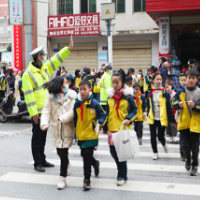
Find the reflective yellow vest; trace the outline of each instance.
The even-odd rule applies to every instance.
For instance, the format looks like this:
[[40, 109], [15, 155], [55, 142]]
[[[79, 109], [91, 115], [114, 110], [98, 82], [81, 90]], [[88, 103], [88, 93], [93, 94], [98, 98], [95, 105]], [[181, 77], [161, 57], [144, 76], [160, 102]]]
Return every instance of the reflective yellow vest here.
[[64, 47], [64, 48], [51, 58], [44, 64], [42, 65], [41, 69], [36, 68], [32, 63], [33, 63], [33, 61], [30, 63], [27, 69], [23, 75], [22, 80], [23, 89], [25, 100], [27, 107], [29, 113], [31, 117], [41, 113], [46, 101], [46, 94], [47, 90], [42, 87], [44, 83], [49, 81], [51, 76], [54, 72], [62, 63], [70, 53], [68, 49], [68, 47]]

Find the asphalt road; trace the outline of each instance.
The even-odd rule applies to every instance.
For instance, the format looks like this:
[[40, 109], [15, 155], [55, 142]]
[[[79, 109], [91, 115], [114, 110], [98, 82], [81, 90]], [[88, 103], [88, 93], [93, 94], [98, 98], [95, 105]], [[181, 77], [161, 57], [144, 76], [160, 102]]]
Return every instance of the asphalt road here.
[[55, 148], [52, 144], [50, 134], [48, 134], [46, 149], [47, 160], [55, 164], [55, 168], [46, 169], [46, 173], [39, 173], [33, 170], [31, 148], [31, 125], [30, 121], [24, 121], [22, 122], [9, 122], [5, 124], [0, 124], [0, 199], [28, 199], [41, 200], [46, 199], [50, 200], [65, 199], [77, 200], [84, 199], [88, 200], [104, 199], [151, 200], [191, 200], [200, 200], [200, 175], [191, 178], [184, 168], [184, 162], [180, 161], [179, 156], [179, 145], [169, 145], [169, 153], [165, 154], [163, 148], [159, 146], [160, 159], [156, 161], [152, 161], [152, 150], [150, 144], [150, 136], [148, 127], [145, 123], [143, 144], [140, 149], [141, 153], [140, 157], [128, 162], [128, 181], [123, 187], [117, 187], [116, 182], [117, 170], [114, 161], [110, 155], [106, 137], [100, 134], [100, 143], [98, 149], [95, 153], [95, 157], [101, 160], [100, 176], [96, 179], [92, 172], [92, 179], [91, 190], [87, 192], [83, 192], [82, 185], [83, 177], [82, 160], [78, 146], [74, 145], [70, 148], [69, 155], [71, 165], [70, 174], [67, 180], [67, 188], [61, 191], [56, 190], [57, 181], [59, 176], [59, 158], [55, 152]]

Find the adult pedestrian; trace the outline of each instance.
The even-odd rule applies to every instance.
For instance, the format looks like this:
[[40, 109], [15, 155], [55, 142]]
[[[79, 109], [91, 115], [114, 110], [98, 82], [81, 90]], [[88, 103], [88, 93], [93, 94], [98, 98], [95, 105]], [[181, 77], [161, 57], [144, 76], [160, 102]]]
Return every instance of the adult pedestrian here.
[[14, 94], [15, 90], [15, 74], [14, 70], [12, 70], [8, 73], [7, 80], [9, 86], [9, 90], [10, 88], [13, 92]]
[[15, 90], [14, 97], [18, 100], [20, 100], [20, 96], [19, 87], [18, 89], [19, 82], [21, 79], [21, 73], [23, 73], [19, 70], [18, 69], [17, 74], [15, 77], [15, 86], [14, 84]]
[[6, 77], [8, 73], [8, 70], [6, 69], [4, 69], [2, 73], [0, 75], [0, 104], [5, 96], [5, 92], [7, 91], [7, 84]]
[[162, 68], [161, 66], [160, 71], [162, 78], [162, 84], [164, 87], [168, 73], [167, 67], [168, 69], [170, 67], [168, 62], [164, 62]]
[[56, 76], [60, 76], [61, 74], [61, 67], [60, 67], [57, 69]]
[[59, 75], [65, 78], [67, 74], [67, 70], [66, 72], [65, 67], [62, 67], [61, 70], [61, 74]]
[[33, 131], [32, 140], [32, 153], [34, 161], [34, 169], [39, 172], [45, 172], [44, 167], [55, 167], [46, 161], [46, 157], [44, 151], [46, 140], [47, 131], [42, 131], [40, 127], [40, 116], [43, 108], [46, 102], [46, 94], [47, 90], [43, 88], [43, 84], [49, 81], [51, 76], [62, 63], [70, 53], [70, 51], [73, 47], [73, 37], [70, 38], [70, 43], [69, 47], [65, 47], [55, 55], [43, 64], [44, 60], [44, 53], [43, 49], [44, 45], [36, 49], [29, 54], [33, 56], [33, 61], [29, 65], [26, 71], [23, 75], [22, 80], [24, 94], [27, 107], [29, 114], [32, 118], [32, 133]]
[[104, 68], [104, 73], [99, 84], [101, 85], [100, 94], [100, 105], [104, 108], [102, 109], [106, 110], [107, 103], [108, 101], [108, 97], [107, 92], [106, 94], [107, 89], [112, 87], [112, 74], [113, 70], [112, 72], [112, 67], [111, 63], [107, 63]]

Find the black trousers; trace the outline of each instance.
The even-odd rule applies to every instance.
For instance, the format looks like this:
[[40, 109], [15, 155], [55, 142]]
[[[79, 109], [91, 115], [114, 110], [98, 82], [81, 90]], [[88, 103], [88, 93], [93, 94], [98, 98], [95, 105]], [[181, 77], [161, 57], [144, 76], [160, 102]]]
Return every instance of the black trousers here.
[[46, 140], [47, 132], [40, 129], [40, 119], [38, 123], [39, 124], [35, 124], [33, 120], [34, 119], [30, 119], [32, 120], [32, 145], [31, 143], [32, 149], [32, 153], [34, 161], [34, 166], [36, 166], [40, 164], [42, 164], [46, 162], [46, 157], [44, 153]]
[[142, 139], [143, 133], [143, 121], [136, 121], [138, 122], [134, 122], [134, 130], [136, 131], [138, 139]]
[[198, 166], [198, 162], [199, 146], [199, 133], [190, 132], [190, 130], [188, 129], [184, 130], [182, 130], [180, 131], [181, 135], [181, 142], [183, 150], [183, 152], [186, 158], [186, 161], [189, 165], [191, 162], [191, 151], [192, 153], [192, 166]]
[[91, 166], [96, 167], [96, 160], [93, 156], [94, 152], [94, 147], [88, 147], [86, 148], [81, 148], [81, 155], [83, 158], [83, 165], [84, 175], [84, 179], [90, 180], [91, 174]]
[[57, 153], [60, 158], [61, 162], [60, 169], [60, 176], [65, 177], [67, 177], [67, 171], [69, 162], [68, 155], [68, 148], [64, 148], [64, 149], [57, 148]]
[[[154, 120], [154, 124], [152, 125], [150, 125], [151, 141], [152, 148], [154, 153], [158, 153], [157, 147], [157, 143], [156, 139], [157, 135], [158, 135], [158, 140], [160, 141], [163, 146], [166, 144], [166, 141], [164, 136], [165, 132], [165, 127], [161, 126], [160, 120], [158, 121], [159, 120]], [[157, 133], [157, 128], [158, 130], [158, 134]]]

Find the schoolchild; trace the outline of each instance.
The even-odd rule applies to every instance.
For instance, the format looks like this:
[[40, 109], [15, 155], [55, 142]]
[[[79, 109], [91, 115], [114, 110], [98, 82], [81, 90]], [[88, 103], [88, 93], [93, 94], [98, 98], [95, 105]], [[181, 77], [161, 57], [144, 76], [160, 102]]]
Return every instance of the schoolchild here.
[[141, 69], [139, 69], [138, 72], [138, 77], [137, 75], [139, 86], [140, 84], [140, 89], [142, 94], [143, 94], [143, 90], [144, 80], [143, 74]]
[[79, 89], [79, 84], [82, 79], [81, 78], [81, 73], [79, 69], [77, 69], [75, 70], [74, 83], [76, 88]]
[[91, 84], [91, 88], [93, 83], [94, 78], [94, 77], [95, 76], [91, 75], [91, 69], [89, 68], [86, 69], [86, 74], [85, 79], [89, 81]]
[[44, 107], [42, 111], [40, 126], [42, 130], [47, 130], [50, 124], [50, 130], [53, 143], [56, 148], [58, 156], [60, 157], [60, 175], [59, 180], [57, 185], [57, 189], [64, 189], [66, 186], [67, 169], [69, 164], [68, 154], [68, 150], [72, 145], [74, 130], [73, 122], [74, 114], [73, 109], [75, 101], [77, 94], [73, 90], [69, 90], [69, 86], [67, 85], [67, 81], [64, 77], [58, 76], [51, 81], [44, 84], [44, 88], [49, 90], [49, 93], [47, 93], [47, 100]]
[[72, 90], [73, 90], [78, 94], [79, 91], [76, 87], [74, 83], [74, 79], [72, 75], [70, 74], [67, 74], [66, 76], [68, 86], [69, 84], [69, 89]]
[[150, 75], [152, 73], [152, 69], [150, 68], [148, 68], [147, 71], [147, 73], [144, 79], [144, 85], [143, 88], [144, 86], [145, 99], [147, 97], [148, 91], [148, 85], [151, 80], [149, 79], [151, 78]]
[[81, 79], [84, 79], [87, 74], [86, 73], [87, 66], [86, 66], [82, 68], [84, 69], [83, 70], [81, 74]]
[[110, 149], [110, 152], [116, 163], [118, 171], [117, 178], [117, 186], [121, 186], [124, 185], [128, 178], [127, 177], [127, 162], [119, 162], [113, 142], [112, 138], [112, 134], [117, 132], [120, 131], [122, 124], [125, 130], [127, 125], [129, 130], [130, 129], [132, 128], [132, 124], [137, 118], [137, 108], [134, 101], [132, 96], [133, 94], [133, 88], [129, 87], [125, 84], [125, 73], [121, 68], [119, 71], [115, 71], [113, 75], [112, 76], [112, 88], [107, 89], [108, 101], [106, 112], [108, 119], [104, 132], [108, 134], [108, 141]]
[[184, 154], [186, 159], [185, 160], [185, 167], [187, 171], [190, 171], [190, 175], [192, 176], [196, 176], [198, 172], [198, 163], [199, 145], [200, 125], [199, 121], [200, 117], [200, 88], [195, 87], [198, 80], [198, 73], [196, 69], [191, 69], [186, 72], [186, 80], [187, 86], [186, 84], [185, 88], [181, 88], [176, 94], [173, 100], [173, 105], [174, 109], [179, 110], [180, 110], [180, 112], [178, 120], [178, 129], [181, 135], [181, 141]]
[[[155, 160], [159, 159], [158, 158], [158, 154], [156, 137], [158, 137], [158, 139], [161, 143], [166, 154], [167, 152], [168, 154], [168, 148], [166, 144], [165, 133], [165, 129], [168, 125], [168, 123], [172, 123], [172, 125], [175, 125], [175, 121], [173, 115], [173, 113], [170, 101], [170, 96], [168, 92], [163, 88], [162, 83], [162, 77], [160, 73], [155, 73], [152, 78], [152, 83], [154, 84], [153, 88], [149, 90], [149, 93], [147, 97], [147, 113], [148, 119], [147, 121], [150, 126], [151, 141], [151, 145], [153, 150], [153, 155], [152, 159]], [[158, 133], [157, 131], [158, 128]]]
[[140, 89], [140, 85], [137, 83], [136, 82], [133, 86], [134, 91], [133, 98], [137, 107], [137, 119], [134, 123], [134, 128], [137, 134], [138, 140], [139, 140], [139, 144], [142, 145], [143, 128], [143, 121], [147, 120], [146, 119], [145, 110], [146, 110], [146, 106], [147, 106], [145, 97], [142, 93]]
[[83, 184], [84, 190], [89, 190], [91, 181], [90, 182], [91, 172], [91, 165], [92, 167], [93, 165], [94, 169], [95, 176], [99, 176], [99, 172], [100, 162], [94, 158], [93, 153], [94, 155], [94, 148], [99, 145], [98, 144], [99, 131], [100, 127], [104, 126], [104, 125], [106, 121], [106, 115], [102, 108], [97, 101], [93, 98], [91, 84], [88, 80], [84, 79], [80, 82], [79, 87], [79, 92], [74, 108], [74, 125], [76, 130], [76, 134], [78, 139], [78, 146], [80, 147], [81, 151], [81, 155], [83, 158], [84, 180], [84, 186]]

